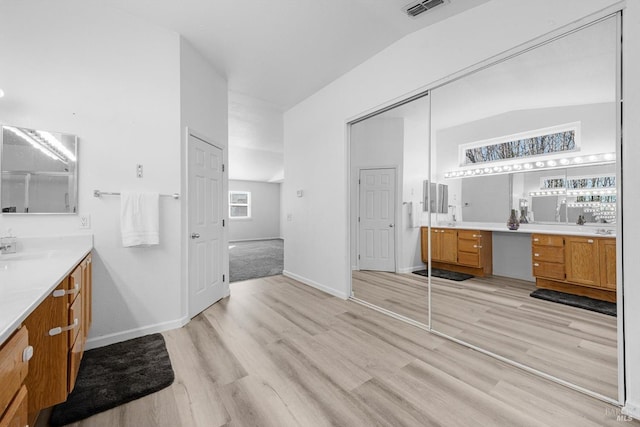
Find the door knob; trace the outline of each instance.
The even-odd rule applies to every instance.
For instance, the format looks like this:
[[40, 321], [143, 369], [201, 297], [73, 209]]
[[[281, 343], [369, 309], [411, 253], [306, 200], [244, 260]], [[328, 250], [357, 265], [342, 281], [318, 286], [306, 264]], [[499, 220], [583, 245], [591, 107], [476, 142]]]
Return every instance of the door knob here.
[[192, 233], [191, 236], [192, 239], [196, 239], [200, 238], [200, 234], [196, 233]]

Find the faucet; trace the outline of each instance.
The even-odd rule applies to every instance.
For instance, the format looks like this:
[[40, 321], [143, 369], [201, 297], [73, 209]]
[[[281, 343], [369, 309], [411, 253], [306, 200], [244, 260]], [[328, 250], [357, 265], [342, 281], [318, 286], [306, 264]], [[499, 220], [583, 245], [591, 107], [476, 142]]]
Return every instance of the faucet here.
[[6, 236], [0, 238], [0, 254], [7, 254], [16, 252], [16, 237], [11, 235], [11, 229], [8, 229]]
[[[456, 223], [456, 215], [455, 210], [452, 210], [452, 222]], [[448, 205], [448, 208], [455, 209], [456, 207], [456, 205]]]

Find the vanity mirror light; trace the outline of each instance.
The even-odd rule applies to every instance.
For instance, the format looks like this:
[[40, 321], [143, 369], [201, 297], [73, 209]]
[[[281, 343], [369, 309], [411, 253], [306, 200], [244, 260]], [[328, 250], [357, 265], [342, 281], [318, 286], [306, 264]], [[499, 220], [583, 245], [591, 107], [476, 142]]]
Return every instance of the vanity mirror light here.
[[1, 173], [0, 204], [3, 214], [28, 214], [37, 213], [60, 214], [73, 214], [77, 212], [77, 171], [78, 167], [77, 152], [77, 138], [75, 135], [3, 125], [2, 130], [0, 165]]

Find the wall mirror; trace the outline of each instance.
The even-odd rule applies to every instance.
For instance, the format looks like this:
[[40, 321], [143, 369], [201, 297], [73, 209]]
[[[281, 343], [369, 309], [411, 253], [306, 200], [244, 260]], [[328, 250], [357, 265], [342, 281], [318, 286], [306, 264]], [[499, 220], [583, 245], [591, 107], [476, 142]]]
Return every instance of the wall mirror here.
[[2, 131], [0, 164], [1, 172], [0, 203], [3, 214], [29, 214], [36, 213], [73, 214], [77, 212], [77, 137], [73, 135], [4, 125]]
[[[619, 114], [618, 109], [619, 20], [614, 15], [440, 87], [431, 91], [431, 182], [448, 183], [450, 208], [448, 213], [432, 214], [430, 266], [456, 272], [454, 279], [431, 274], [431, 325], [432, 329], [610, 399], [618, 399], [617, 322], [615, 315], [617, 293], [616, 230], [618, 199]], [[563, 292], [571, 302], [586, 302], [584, 295], [607, 306], [609, 315], [563, 304], [556, 292]], [[513, 209], [521, 223], [516, 231], [508, 230], [507, 222]], [[552, 302], [531, 296], [551, 296]]]

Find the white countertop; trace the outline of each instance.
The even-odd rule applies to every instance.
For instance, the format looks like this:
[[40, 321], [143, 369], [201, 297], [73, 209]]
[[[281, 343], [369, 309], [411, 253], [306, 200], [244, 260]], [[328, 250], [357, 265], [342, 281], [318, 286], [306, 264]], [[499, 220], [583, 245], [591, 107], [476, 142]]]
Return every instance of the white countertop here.
[[[462, 222], [461, 222], [440, 222], [432, 226], [439, 228], [450, 228], [480, 230], [509, 233], [522, 233], [529, 234], [533, 233], [550, 234], [557, 234], [581, 236], [610, 237], [616, 237], [616, 230], [615, 226], [610, 224], [588, 225], [582, 225], [584, 226], [565, 224], [561, 225], [551, 224], [520, 224], [519, 230], [509, 230], [505, 223]], [[611, 234], [602, 234], [602, 230], [609, 231]]]
[[27, 317], [93, 248], [93, 235], [80, 235], [75, 236], [36, 238], [17, 238], [17, 250], [16, 254], [0, 254], [0, 345], [5, 342]]

